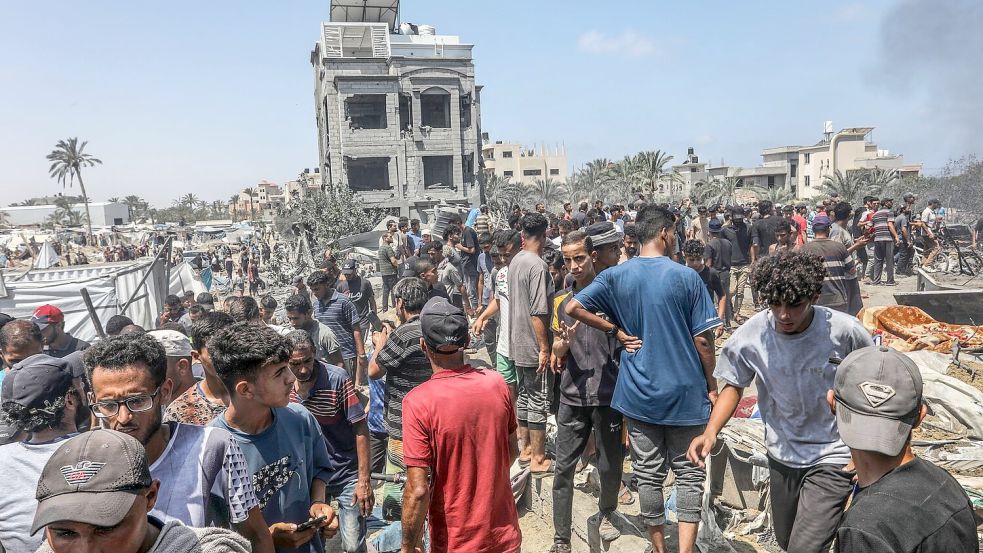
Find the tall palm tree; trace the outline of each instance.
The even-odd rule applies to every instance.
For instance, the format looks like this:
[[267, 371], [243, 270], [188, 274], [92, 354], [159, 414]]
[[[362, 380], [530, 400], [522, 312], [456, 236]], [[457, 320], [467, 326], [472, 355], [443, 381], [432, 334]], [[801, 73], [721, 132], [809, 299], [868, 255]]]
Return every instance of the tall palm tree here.
[[785, 187], [777, 187], [773, 188], [756, 186], [750, 188], [758, 198], [759, 201], [763, 200], [767, 200], [775, 204], [785, 204], [795, 199], [795, 197], [791, 190]]
[[885, 169], [877, 167], [863, 171], [862, 176], [869, 187], [879, 193], [886, 190], [900, 180], [900, 172], [896, 169]]
[[199, 197], [192, 193], [188, 193], [181, 197], [179, 200], [180, 203], [186, 206], [191, 210], [193, 210], [199, 205], [200, 201]]
[[545, 204], [547, 210], [553, 210], [559, 207], [565, 194], [563, 184], [558, 180], [547, 177], [544, 179], [536, 179], [532, 185], [526, 186], [526, 197], [529, 203], [536, 203], [541, 202]]
[[50, 176], [65, 186], [72, 186], [77, 178], [81, 191], [85, 210], [89, 244], [95, 244], [94, 237], [92, 231], [89, 201], [82, 177], [82, 168], [102, 164], [102, 161], [84, 152], [87, 141], [79, 143], [77, 137], [72, 137], [58, 142], [54, 150], [45, 157], [52, 162], [49, 171]]
[[667, 169], [667, 165], [672, 161], [673, 156], [660, 150], [639, 152], [634, 159], [635, 172], [633, 176], [637, 184], [650, 194], [661, 193], [674, 193], [674, 184], [679, 181], [678, 174]]
[[112, 198], [108, 198], [107, 202], [112, 203], [121, 203], [121, 199], [118, 197], [110, 197]]
[[210, 206], [209, 206], [212, 216], [216, 218], [223, 218], [227, 213], [227, 204], [220, 200], [216, 200], [211, 202]]
[[722, 203], [729, 205], [735, 201], [736, 190], [743, 187], [743, 179], [738, 175], [722, 177], [709, 177], [696, 183], [696, 187], [694, 191], [694, 195], [697, 202], [708, 205], [712, 205]]
[[255, 220], [255, 213], [254, 209], [253, 198], [256, 194], [256, 189], [252, 187], [244, 188], [242, 193], [246, 193], [249, 199], [250, 220]]
[[127, 207], [130, 221], [135, 220], [140, 213], [143, 201], [138, 195], [129, 195], [122, 199]]
[[229, 201], [229, 205], [232, 209], [232, 219], [234, 223], [238, 221], [238, 215], [237, 206], [239, 198], [239, 194], [235, 194], [230, 197]]
[[854, 171], [848, 171], [844, 173], [837, 169], [832, 175], [826, 175], [821, 185], [823, 193], [829, 195], [834, 193], [838, 194], [841, 201], [847, 202], [854, 206], [859, 206], [864, 195], [877, 195], [881, 190], [873, 185], [867, 180], [862, 172]]

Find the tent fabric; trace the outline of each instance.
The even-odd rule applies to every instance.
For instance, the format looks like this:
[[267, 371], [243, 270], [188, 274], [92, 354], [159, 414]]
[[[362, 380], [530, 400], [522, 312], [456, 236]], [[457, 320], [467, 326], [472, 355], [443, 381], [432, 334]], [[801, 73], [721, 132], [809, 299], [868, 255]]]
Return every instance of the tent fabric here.
[[7, 272], [3, 274], [5, 294], [0, 299], [0, 311], [17, 318], [30, 318], [36, 308], [45, 304], [51, 304], [60, 308], [65, 316], [65, 329], [72, 335], [87, 341], [95, 341], [98, 337], [80, 293], [82, 287], [88, 290], [98, 317], [104, 323], [112, 316], [120, 313], [124, 303], [133, 296], [137, 296], [125, 312], [135, 323], [146, 328], [153, 328], [156, 316], [160, 311], [166, 291], [164, 284], [165, 268], [163, 263], [153, 264], [153, 273], [138, 292], [137, 288], [146, 271], [152, 266], [149, 259], [129, 262], [47, 269], [35, 269], [18, 275]]
[[40, 249], [40, 251], [35, 263], [35, 268], [40, 269], [45, 269], [55, 266], [59, 262], [59, 258], [50, 240], [45, 240]]
[[882, 337], [883, 343], [899, 351], [907, 352], [925, 349], [937, 352], [950, 352], [957, 341], [962, 349], [983, 349], [983, 327], [938, 322], [918, 307], [904, 306], [889, 306], [863, 309], [858, 316], [869, 331]]
[[182, 262], [171, 269], [170, 276], [169, 289], [168, 293], [178, 295], [182, 295], [187, 291], [193, 291], [196, 297], [201, 293], [206, 292], [207, 288], [200, 277], [194, 270], [188, 262]]

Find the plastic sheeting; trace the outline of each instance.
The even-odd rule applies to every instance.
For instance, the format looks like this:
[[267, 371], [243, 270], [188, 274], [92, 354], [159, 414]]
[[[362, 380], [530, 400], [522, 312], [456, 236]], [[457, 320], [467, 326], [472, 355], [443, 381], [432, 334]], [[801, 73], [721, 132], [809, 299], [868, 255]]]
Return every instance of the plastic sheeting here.
[[196, 297], [201, 293], [206, 292], [207, 288], [203, 282], [199, 273], [194, 270], [188, 262], [182, 262], [171, 269], [169, 287], [169, 293], [181, 296], [187, 291], [193, 291]]
[[50, 240], [45, 240], [40, 249], [40, 251], [35, 263], [35, 268], [40, 269], [44, 269], [52, 267], [58, 264], [59, 258]]
[[82, 287], [88, 290], [99, 319], [104, 323], [113, 315], [120, 314], [123, 304], [135, 294], [135, 298], [125, 313], [137, 324], [146, 328], [153, 328], [155, 319], [161, 309], [166, 292], [165, 285], [165, 265], [161, 262], [154, 266], [153, 273], [138, 292], [137, 287], [145, 273], [151, 265], [151, 260], [45, 269], [34, 269], [26, 273], [14, 274], [7, 272], [3, 274], [5, 294], [0, 299], [0, 311], [17, 318], [30, 318], [36, 308], [45, 304], [52, 304], [62, 310], [65, 316], [65, 329], [72, 335], [87, 341], [95, 341], [98, 337], [80, 293]]

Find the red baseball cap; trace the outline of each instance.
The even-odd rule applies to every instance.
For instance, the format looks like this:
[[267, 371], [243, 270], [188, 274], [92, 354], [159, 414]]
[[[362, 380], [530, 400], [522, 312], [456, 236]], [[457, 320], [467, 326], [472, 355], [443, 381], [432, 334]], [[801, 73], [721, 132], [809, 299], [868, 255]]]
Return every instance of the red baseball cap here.
[[37, 308], [32, 315], [32, 322], [40, 328], [38, 329], [44, 330], [48, 325], [64, 322], [64, 316], [62, 311], [54, 305], [46, 304]]

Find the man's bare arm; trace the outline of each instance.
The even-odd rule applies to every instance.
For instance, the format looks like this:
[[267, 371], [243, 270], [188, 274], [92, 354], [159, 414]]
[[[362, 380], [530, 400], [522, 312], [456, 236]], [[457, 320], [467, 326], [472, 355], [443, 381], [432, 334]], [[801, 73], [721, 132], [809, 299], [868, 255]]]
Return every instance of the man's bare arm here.
[[716, 394], [717, 390], [717, 384], [716, 379], [713, 375], [715, 367], [715, 352], [714, 329], [709, 329], [694, 337], [694, 344], [698, 353], [707, 383], [707, 389], [709, 393]]
[[414, 553], [417, 547], [422, 547], [422, 535], [424, 523], [429, 507], [430, 499], [430, 492], [427, 469], [419, 467], [407, 467], [406, 482], [403, 494], [402, 517], [402, 553]]

